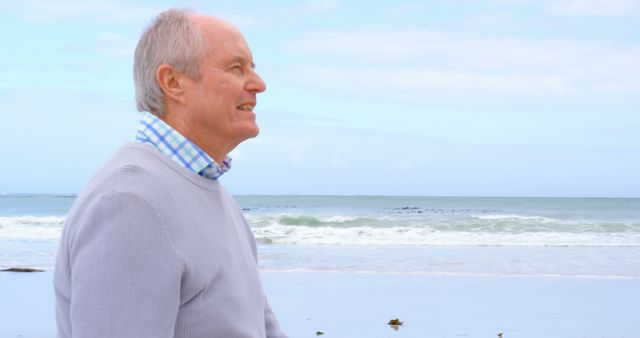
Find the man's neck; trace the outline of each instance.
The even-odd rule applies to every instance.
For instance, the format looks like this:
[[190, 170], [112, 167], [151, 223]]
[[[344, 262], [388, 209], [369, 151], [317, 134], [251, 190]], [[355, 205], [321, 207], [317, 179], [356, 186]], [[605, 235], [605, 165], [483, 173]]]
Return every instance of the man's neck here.
[[215, 160], [217, 164], [221, 165], [226, 156], [238, 145], [236, 144], [224, 144], [221, 138], [214, 135], [206, 136], [202, 137], [203, 133], [199, 133], [195, 131], [182, 119], [181, 119], [179, 114], [166, 114], [159, 118], [173, 128], [186, 138], [197, 146], [209, 156]]

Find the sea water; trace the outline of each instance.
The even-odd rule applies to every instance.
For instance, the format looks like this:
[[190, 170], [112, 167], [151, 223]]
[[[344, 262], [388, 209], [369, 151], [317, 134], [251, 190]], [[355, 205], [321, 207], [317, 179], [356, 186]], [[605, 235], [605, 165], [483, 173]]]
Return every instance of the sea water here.
[[[523, 198], [445, 197], [343, 196], [235, 196], [257, 239], [260, 269], [267, 271], [322, 271], [399, 274], [517, 276], [559, 276], [597, 278], [627, 278], [640, 279], [640, 199], [596, 198]], [[58, 242], [68, 210], [75, 199], [74, 195], [0, 195], [0, 268], [20, 266], [53, 269]]]

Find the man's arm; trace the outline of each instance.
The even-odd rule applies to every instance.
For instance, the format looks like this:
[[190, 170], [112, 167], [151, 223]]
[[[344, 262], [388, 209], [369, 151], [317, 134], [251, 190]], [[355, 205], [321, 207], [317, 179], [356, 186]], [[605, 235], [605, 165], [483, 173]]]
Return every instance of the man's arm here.
[[[280, 328], [277, 319], [270, 306], [267, 300], [266, 295], [262, 295], [264, 296], [264, 306], [265, 330], [267, 338], [289, 338]], [[245, 227], [246, 236], [251, 248], [254, 259], [256, 263], [256, 269], [258, 262], [257, 251], [257, 247], [255, 237], [252, 231], [250, 226], [243, 215], [240, 207], [234, 199], [231, 199], [235, 206], [236, 211], [238, 215], [242, 220]]]
[[267, 338], [289, 338], [280, 328], [277, 320], [265, 296], [265, 328]]
[[70, 316], [73, 337], [120, 337], [151, 338], [172, 337], [180, 304], [180, 286], [182, 263], [171, 242], [162, 219], [154, 208], [146, 200], [132, 193], [115, 193], [102, 198], [82, 219], [86, 224], [81, 225], [81, 230], [73, 240], [70, 251], [71, 281], [71, 311]]

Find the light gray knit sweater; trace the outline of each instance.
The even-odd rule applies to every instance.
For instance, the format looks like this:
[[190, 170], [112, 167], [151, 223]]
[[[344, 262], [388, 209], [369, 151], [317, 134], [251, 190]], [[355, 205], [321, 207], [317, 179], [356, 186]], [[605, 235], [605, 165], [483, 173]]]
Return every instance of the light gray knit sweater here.
[[217, 180], [209, 180], [194, 174], [160, 153], [151, 145], [133, 142], [122, 147], [117, 153], [94, 177], [75, 202], [68, 215], [60, 244], [54, 278], [58, 337], [160, 338], [164, 337], [189, 338], [276, 338], [287, 337], [281, 331], [264, 295], [257, 268], [255, 240], [238, 206]]

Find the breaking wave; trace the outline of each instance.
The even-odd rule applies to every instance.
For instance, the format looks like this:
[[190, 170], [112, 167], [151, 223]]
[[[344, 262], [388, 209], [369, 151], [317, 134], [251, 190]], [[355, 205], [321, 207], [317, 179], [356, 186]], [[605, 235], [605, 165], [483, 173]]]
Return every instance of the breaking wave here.
[[252, 228], [258, 242], [264, 244], [324, 245], [391, 245], [434, 246], [530, 246], [537, 247], [560, 246], [569, 246], [582, 247], [586, 246], [601, 247], [640, 247], [640, 234], [563, 233], [551, 232], [519, 233], [489, 233], [462, 231], [445, 232], [423, 227], [407, 227], [377, 228], [364, 226], [347, 228], [273, 225], [269, 226]]
[[0, 239], [23, 240], [57, 240], [60, 236], [66, 217], [64, 216], [5, 216], [0, 218]]

